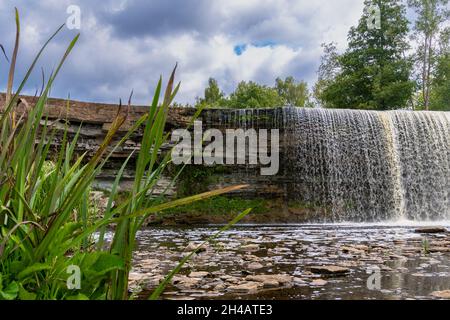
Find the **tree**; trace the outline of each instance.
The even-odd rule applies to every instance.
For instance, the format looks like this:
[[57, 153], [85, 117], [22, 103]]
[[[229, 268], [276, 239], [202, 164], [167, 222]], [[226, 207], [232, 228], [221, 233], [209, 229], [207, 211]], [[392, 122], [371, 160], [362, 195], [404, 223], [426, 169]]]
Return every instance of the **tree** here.
[[433, 89], [430, 98], [430, 110], [437, 110], [450, 111], [450, 53], [447, 53], [439, 58], [437, 63], [435, 76], [432, 83]]
[[210, 108], [219, 107], [221, 107], [224, 103], [225, 105], [225, 96], [223, 92], [219, 89], [218, 82], [213, 78], [209, 78], [208, 83], [208, 87], [205, 88], [204, 93], [204, 98], [198, 99], [197, 102], [197, 106], [201, 105], [202, 106]]
[[399, 0], [377, 0], [373, 1], [365, 0], [366, 8], [375, 5], [379, 8], [381, 28], [374, 27], [369, 23], [372, 18], [372, 14], [369, 10], [365, 10], [357, 26], [350, 29], [348, 36], [349, 41], [348, 48], [345, 53], [338, 57], [338, 73], [334, 78], [323, 83], [319, 95], [320, 99], [325, 102], [326, 107], [343, 108], [376, 109], [381, 110], [404, 108], [411, 96], [414, 84], [410, 79], [412, 65], [406, 55], [409, 45], [405, 40], [408, 33], [408, 22], [405, 16], [405, 8]]
[[318, 80], [313, 88], [313, 95], [318, 105], [323, 107], [327, 107], [327, 101], [325, 100], [323, 95], [324, 89], [328, 87], [340, 72], [339, 55], [337, 50], [336, 43], [333, 42], [328, 44], [324, 43], [321, 45], [323, 49], [324, 53], [323, 53], [318, 71]]
[[282, 80], [281, 78], [277, 78], [276, 81], [275, 88], [279, 96], [283, 101], [285, 106], [286, 105], [300, 107], [306, 107], [309, 103], [309, 95], [307, 83], [305, 81], [301, 81], [297, 83], [293, 77], [289, 76]]
[[269, 108], [278, 107], [283, 105], [283, 99], [279, 96], [277, 91], [273, 88], [263, 85], [261, 85], [251, 81], [249, 82], [242, 81], [238, 85], [236, 89], [230, 96], [227, 102], [227, 106], [231, 108]]
[[433, 75], [440, 60], [439, 56], [446, 53], [439, 52], [439, 41], [440, 37], [444, 31], [444, 25], [450, 16], [450, 11], [448, 7], [449, 0], [408, 0], [409, 6], [415, 10], [417, 17], [414, 26], [414, 37], [419, 43], [418, 49], [415, 55], [415, 62], [418, 67], [419, 79], [418, 83], [421, 89], [423, 108], [429, 111], [431, 94], [433, 83]]

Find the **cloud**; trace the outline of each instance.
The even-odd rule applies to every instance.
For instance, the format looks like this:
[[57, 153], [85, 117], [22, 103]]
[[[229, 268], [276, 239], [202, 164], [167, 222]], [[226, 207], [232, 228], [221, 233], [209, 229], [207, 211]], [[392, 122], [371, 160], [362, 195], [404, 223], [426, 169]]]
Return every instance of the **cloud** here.
[[[87, 0], [44, 0], [38, 1], [0, 1], [0, 41], [10, 53], [12, 49], [14, 38], [13, 6], [18, 5], [22, 19], [22, 37], [17, 78], [23, 76], [34, 55], [52, 32], [67, 19], [66, 9], [71, 3], [81, 7], [81, 37], [62, 70], [52, 90], [53, 96], [66, 97], [69, 93], [73, 99], [109, 102], [117, 102], [119, 98], [126, 99], [133, 88], [135, 103], [148, 104], [158, 77], [162, 73], [166, 78], [177, 61], [179, 65], [178, 78], [183, 83], [176, 101], [194, 103], [197, 96], [201, 96], [209, 77], [215, 77], [226, 93], [230, 93], [241, 80], [251, 80], [272, 86], [276, 77], [292, 75], [299, 80], [303, 79], [313, 85], [320, 60], [322, 42], [337, 41], [341, 49], [345, 48], [347, 32], [350, 26], [357, 23], [363, 8], [363, 0], [316, 1], [302, 0], [234, 0], [220, 1], [198, 0], [108, 0], [94, 3]], [[52, 71], [68, 44], [78, 31], [63, 29], [47, 49], [28, 85], [28, 94], [40, 86], [40, 67], [44, 68], [47, 75]], [[0, 59], [0, 90], [4, 90], [6, 83], [7, 64]], [[237, 45], [241, 47], [240, 54], [236, 54]]]

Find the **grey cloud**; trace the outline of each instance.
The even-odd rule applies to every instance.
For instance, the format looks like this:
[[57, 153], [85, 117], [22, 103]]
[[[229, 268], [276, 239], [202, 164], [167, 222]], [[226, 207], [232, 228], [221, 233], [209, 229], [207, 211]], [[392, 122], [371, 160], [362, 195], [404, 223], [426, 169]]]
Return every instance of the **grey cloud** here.
[[204, 0], [174, 0], [172, 1], [156, 0], [150, 1], [129, 1], [122, 10], [115, 12], [108, 10], [103, 10], [99, 16], [101, 22], [112, 26], [117, 35], [124, 37], [130, 37], [149, 36], [158, 37], [170, 34], [192, 32], [205, 33], [209, 34], [213, 32], [217, 23], [215, 13], [211, 5], [212, 1]]
[[[119, 98], [126, 99], [133, 88], [135, 93], [134, 103], [148, 104], [159, 74], [168, 75], [175, 62], [179, 62], [178, 80], [182, 80], [182, 87], [177, 98], [179, 102], [194, 102], [196, 96], [201, 96], [209, 77], [216, 77], [226, 94], [231, 92], [243, 75], [251, 80], [271, 85], [276, 77], [292, 75], [298, 79], [306, 79], [312, 86], [320, 56], [320, 46], [327, 34], [331, 34], [333, 40], [345, 43], [346, 29], [358, 19], [362, 0], [319, 1], [328, 5], [325, 11], [320, 5], [311, 6], [307, 0], [284, 0], [284, 5], [279, 5], [279, 1], [252, 2], [195, 0], [150, 1], [138, 0], [127, 1], [109, 0], [94, 3], [88, 0], [44, 0], [38, 1], [25, 0], [21, 1], [0, 2], [0, 41], [10, 55], [14, 39], [14, 27], [13, 6], [18, 5], [22, 18], [22, 40], [16, 80], [20, 79], [37, 51], [47, 38], [67, 17], [66, 9], [69, 4], [78, 4], [82, 11], [82, 21], [81, 38], [63, 68], [52, 90], [54, 96], [65, 97], [70, 93], [73, 99], [109, 102], [117, 102]], [[70, 41], [77, 32], [64, 29], [47, 49], [29, 82], [28, 93], [33, 93], [40, 85], [40, 67], [44, 68], [47, 75], [52, 71]], [[295, 58], [273, 54], [264, 60], [259, 59], [263, 50], [253, 52], [254, 56], [236, 57], [233, 52], [233, 47], [238, 44], [252, 44], [270, 41], [276, 46], [284, 46]], [[7, 63], [0, 58], [0, 92], [6, 87]], [[304, 10], [297, 5], [304, 3], [313, 10]], [[348, 7], [351, 2], [357, 4], [351, 13]], [[281, 68], [270, 68], [281, 63]]]

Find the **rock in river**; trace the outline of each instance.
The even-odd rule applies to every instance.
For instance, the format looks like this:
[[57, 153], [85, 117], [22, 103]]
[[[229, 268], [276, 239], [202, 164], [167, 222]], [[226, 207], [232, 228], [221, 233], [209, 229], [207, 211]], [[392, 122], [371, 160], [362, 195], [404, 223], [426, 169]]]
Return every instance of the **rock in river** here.
[[243, 283], [238, 285], [230, 286], [228, 289], [235, 292], [240, 293], [247, 293], [245, 294], [256, 292], [262, 285], [261, 283], [255, 282], [245, 282]]
[[418, 233], [434, 234], [435, 233], [443, 233], [447, 232], [447, 229], [443, 227], [439, 227], [437, 226], [435, 227], [427, 227], [419, 228], [415, 229], [415, 232]]
[[327, 284], [328, 282], [326, 280], [320, 279], [316, 279], [312, 281], [311, 284], [313, 286], [323, 286]]
[[321, 274], [338, 275], [342, 275], [350, 272], [350, 269], [343, 267], [335, 266], [329, 265], [331, 266], [311, 266], [310, 269], [313, 273]]
[[259, 245], [257, 244], [247, 244], [249, 245], [244, 245], [239, 248], [240, 251], [244, 251], [251, 252], [258, 251], [259, 249]]
[[266, 283], [267, 286], [274, 285], [275, 281], [276, 282], [280, 285], [286, 286], [292, 283], [292, 277], [288, 275], [284, 275], [280, 274], [282, 275], [251, 275], [244, 278], [248, 281], [252, 281], [262, 283]]
[[247, 268], [250, 270], [255, 270], [262, 269], [264, 266], [260, 263], [256, 262], [252, 262], [247, 265]]
[[203, 271], [200, 271], [196, 272], [191, 272], [189, 275], [189, 277], [194, 278], [203, 278], [208, 276], [209, 274], [209, 272]]
[[450, 290], [445, 290], [443, 291], [436, 291], [431, 293], [431, 296], [444, 299], [450, 299]]

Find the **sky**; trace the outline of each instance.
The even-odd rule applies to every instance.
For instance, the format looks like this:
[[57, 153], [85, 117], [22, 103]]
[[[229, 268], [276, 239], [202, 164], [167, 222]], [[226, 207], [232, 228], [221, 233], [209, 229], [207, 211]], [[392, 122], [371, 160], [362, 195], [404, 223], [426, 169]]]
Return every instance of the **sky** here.
[[[179, 103], [195, 103], [196, 97], [202, 96], [209, 77], [214, 77], [224, 92], [229, 95], [241, 80], [252, 81], [272, 86], [277, 77], [293, 76], [298, 80], [306, 80], [311, 87], [315, 82], [322, 52], [321, 43], [336, 41], [340, 50], [345, 50], [348, 29], [356, 25], [363, 11], [363, 0], [133, 0], [104, 0], [100, 1], [84, 0], [0, 0], [0, 41], [10, 57], [13, 47], [15, 34], [14, 7], [19, 9], [21, 20], [21, 39], [16, 78], [16, 83], [21, 79], [36, 53], [52, 33], [72, 15], [67, 13], [68, 6], [75, 5], [80, 8], [80, 29], [63, 28], [46, 50], [27, 86], [26, 93], [33, 94], [41, 85], [41, 67], [47, 76], [55, 67], [73, 37], [80, 32], [80, 38], [60, 73], [52, 89], [51, 96], [64, 98], [70, 95], [71, 99], [88, 101], [117, 103], [121, 98], [126, 101], [130, 93], [134, 89], [133, 104], [149, 105], [160, 74], [166, 82], [174, 65], [178, 63], [177, 80], [181, 82], [181, 87], [176, 99]], [[0, 54], [0, 91], [5, 91], [8, 67], [6, 60]]]

